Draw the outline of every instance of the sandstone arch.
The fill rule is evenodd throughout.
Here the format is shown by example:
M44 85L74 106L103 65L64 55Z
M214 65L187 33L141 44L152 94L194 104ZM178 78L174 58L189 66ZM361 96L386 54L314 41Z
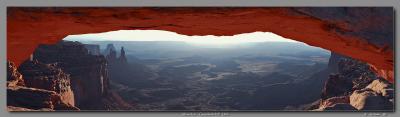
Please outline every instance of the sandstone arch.
M287 8L231 7L222 7L208 8L204 7L190 8L150 8L146 7L134 8L125 8L121 7L117 8L83 8L75 8L71 7L63 8L59 7L55 8L47 8L9 7L7 10L7 58L18 65L23 61L28 58L38 44L50 44L55 43L62 39L66 36L72 34L97 33L101 32L119 30L145 29L166 30L188 35L232 35L257 31L272 32L281 36L306 43L310 45L319 47L369 63L375 71L393 83L393 71L394 67L393 44L394 38L393 33L394 20L393 9L388 7L368 8Z

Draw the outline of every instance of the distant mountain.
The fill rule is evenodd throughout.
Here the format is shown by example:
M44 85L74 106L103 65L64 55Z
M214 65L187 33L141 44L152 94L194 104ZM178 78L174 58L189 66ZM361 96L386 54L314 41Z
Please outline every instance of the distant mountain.
M316 56L329 57L329 51L319 48L306 45L302 43L275 42L267 42L233 45L228 48L210 48L199 46L194 46L190 44L184 42L152 41L148 42L144 41L103 41L84 42L87 44L96 44L101 46L104 50L103 54L107 54L111 50L115 50L115 48L125 47L126 55L132 55L140 59L147 59L170 58L178 58L196 56L200 56L210 58L228 58L232 57L252 55L259 56L265 55L272 56L277 56L281 54L285 55L291 55L298 56L300 55L307 56L311 55ZM214 45L207 45L210 46L216 46Z

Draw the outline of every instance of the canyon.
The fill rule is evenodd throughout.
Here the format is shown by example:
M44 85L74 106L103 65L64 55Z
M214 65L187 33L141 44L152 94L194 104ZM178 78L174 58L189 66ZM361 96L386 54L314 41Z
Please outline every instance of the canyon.
M9 111L65 111L78 110L82 111L99 110L157 110L161 111L170 110L301 110L306 111L366 111L371 110L392 111L394 104L394 91L393 84L387 81L371 70L369 64L335 53L330 54L314 52L302 55L280 53L276 58L272 57L252 56L248 53L236 52L246 56L238 57L224 59L202 58L210 54L182 57L183 61L176 61L154 56L163 51L147 54L154 59L142 59L136 58L129 54L133 49L126 50L122 45L119 53L113 44L108 44L102 53L98 44L83 44L78 42L62 41L53 45L40 45L30 57L17 68L11 61L8 65L7 88L8 107ZM274 68L269 71L259 72L255 70L246 71L245 68L264 64L255 61L282 61ZM306 57L302 59L285 58L289 57ZM245 61L252 61L258 63L253 65ZM314 61L318 64L311 64L306 61ZM23 100L24 98L30 98L36 101ZM279 45L277 42L269 45ZM318 56L328 60L321 60ZM147 68L150 66L159 66L152 68ZM225 54L231 53L224 50ZM178 55L168 54L173 57ZM154 58L160 58L159 62ZM234 58L234 62L228 62ZM151 48L156 47L146 45ZM292 61L288 63L284 61Z
M251 8L144 8L75 8L71 7L47 8L9 7L7 11L7 78L7 107L9 111L79 111L102 110L250 110L258 109L271 110L339 111L366 111L375 110L392 112L394 105L394 64L393 9L385 7L367 8L300 8L261 8L257 7ZM316 64L308 65L303 64L296 66L285 62L294 60L284 58L251 56L244 57L240 56L233 59L213 59L196 56L184 57L177 59L154 59L144 60L128 54L131 50L126 46L122 47L117 58L117 51L113 44L108 44L103 52L99 44L83 44L79 42L61 41L65 36L73 34L96 33L115 30L166 30L190 36L202 36L206 35L227 36L258 31L269 32L313 46L322 48L331 51L329 56L318 54L328 61L314 61L310 58L303 62L307 63L311 61ZM254 69L249 61L259 61L264 59L283 62L275 65L284 70L271 72L264 69ZM265 66L274 65L262 61L258 63ZM256 70L260 73L246 73L245 69L251 72ZM169 55L179 55L179 51ZM291 73L282 72L286 70ZM34 100L24 100L28 98Z

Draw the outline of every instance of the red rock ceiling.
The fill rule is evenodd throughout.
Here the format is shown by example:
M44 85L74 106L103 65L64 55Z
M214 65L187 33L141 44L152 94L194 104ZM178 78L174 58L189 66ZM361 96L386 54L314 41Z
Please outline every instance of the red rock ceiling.
M319 47L369 63L377 72L390 81L393 81L393 39L393 8L255 8L228 7L222 8L204 8L200 7L194 8L150 8L146 7L138 8L71 8L43 8L11 7L7 9L7 58L18 65L29 57L38 44L52 44L58 42L68 35L75 34L95 33L119 30L147 29L158 30L166 30L175 32L186 35L210 35L225 36L258 31L268 32L272 32L281 36L306 43L310 45Z

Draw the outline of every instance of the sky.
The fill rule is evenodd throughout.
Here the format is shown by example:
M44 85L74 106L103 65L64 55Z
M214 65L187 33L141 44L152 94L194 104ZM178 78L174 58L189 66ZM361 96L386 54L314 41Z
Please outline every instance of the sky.
M190 36L178 34L174 32L159 30L119 30L117 31L113 31L101 33L91 34L71 35L67 36L64 40L85 42L86 41L175 41L186 42L191 44L210 45L227 45L236 44L260 42L293 42L302 43L300 42L284 38L280 36L270 32L256 32L239 34L231 36L216 36L212 35L200 36Z

